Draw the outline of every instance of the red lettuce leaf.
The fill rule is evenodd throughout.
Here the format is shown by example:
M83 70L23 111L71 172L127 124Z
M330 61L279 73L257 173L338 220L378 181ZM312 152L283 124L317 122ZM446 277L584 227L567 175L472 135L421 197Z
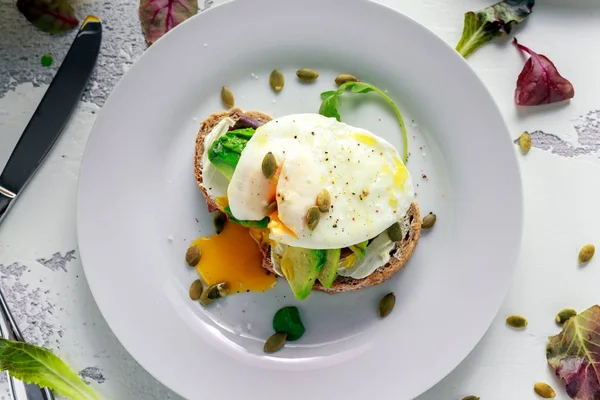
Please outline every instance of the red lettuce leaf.
M571 83L559 73L553 62L549 60L546 56L536 53L530 49L518 43L516 37L513 42L519 49L531 55L524 67L518 78L515 94L515 100L518 106L533 106L558 102L570 99L574 97L574 89Z
M139 15L144 35L148 44L150 45L176 26L197 13L198 9L197 0L140 0Z
M554 370L557 376L565 381L567 394L574 400L600 400L600 306L595 305L582 313L569 319L564 325L561 333L548 339L547 352L547 361Z
M75 16L72 6L65 0L17 0L17 8L25 17L29 21L40 30L51 33L56 33L69 30L78 26L79 21Z

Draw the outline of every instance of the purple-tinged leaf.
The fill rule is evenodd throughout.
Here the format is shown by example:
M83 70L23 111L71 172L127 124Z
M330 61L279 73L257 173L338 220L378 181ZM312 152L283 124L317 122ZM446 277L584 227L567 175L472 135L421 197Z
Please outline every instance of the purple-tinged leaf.
M17 0L17 8L25 17L29 21L40 30L51 33L56 33L69 30L78 26L79 21L75 16L72 6L65 0Z
M547 352L547 359L557 376L565 381L567 394L574 400L595 400L600 399L600 306L596 305L581 313L567 320L561 333L548 339Z
M553 62L543 55L537 53L526 47L519 44L515 37L514 43L519 49L531 55L524 67L518 78L515 93L515 100L517 105L524 106L533 106L558 102L573 98L575 93L572 84L559 73Z
M197 0L140 0L139 15L146 42L150 45L155 42L166 33L182 22L195 15L198 10Z

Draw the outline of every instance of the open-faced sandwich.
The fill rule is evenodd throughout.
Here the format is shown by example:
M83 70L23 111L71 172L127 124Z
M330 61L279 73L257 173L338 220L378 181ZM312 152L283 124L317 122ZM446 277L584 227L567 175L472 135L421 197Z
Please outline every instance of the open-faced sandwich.
M411 256L420 237L421 221L410 174L395 148L386 141L364 129L350 126L319 114L298 114L272 119L263 113L232 108L228 111L213 114L204 121L197 136L195 156L195 176L199 187L205 197L209 211L219 210L228 216L229 221L244 226L257 244L262 255L262 267L286 279L297 298L304 299L314 290L336 293L356 290L382 283L402 268Z

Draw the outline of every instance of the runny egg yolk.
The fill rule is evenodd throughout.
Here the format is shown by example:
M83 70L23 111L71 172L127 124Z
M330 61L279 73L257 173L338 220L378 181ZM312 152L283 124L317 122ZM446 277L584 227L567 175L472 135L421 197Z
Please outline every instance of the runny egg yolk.
M200 238L192 243L201 247L201 259L196 268L205 283L210 286L217 283L226 282L231 293L251 291L265 291L271 289L276 284L276 275L261 267L263 257L256 242L250 234L250 230L236 223L228 222L221 233L210 237Z

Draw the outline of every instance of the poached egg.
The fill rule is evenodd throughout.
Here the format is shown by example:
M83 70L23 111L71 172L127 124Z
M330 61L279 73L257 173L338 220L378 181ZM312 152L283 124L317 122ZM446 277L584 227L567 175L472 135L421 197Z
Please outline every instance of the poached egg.
M344 248L376 237L404 216L414 198L414 190L411 177L398 152L389 142L362 128L354 127L319 114L294 114L275 119L258 128L244 149L227 188L227 198L232 215L239 220L260 220L267 216L267 206L276 201L277 209L270 214L269 237L272 241L295 247L322 249ZM330 193L331 205L328 211L320 214L320 221L314 230L309 229L306 219L308 210L316 205L317 196L324 188ZM277 167L274 178L266 179L262 171L262 163L265 155L270 152L275 156Z

